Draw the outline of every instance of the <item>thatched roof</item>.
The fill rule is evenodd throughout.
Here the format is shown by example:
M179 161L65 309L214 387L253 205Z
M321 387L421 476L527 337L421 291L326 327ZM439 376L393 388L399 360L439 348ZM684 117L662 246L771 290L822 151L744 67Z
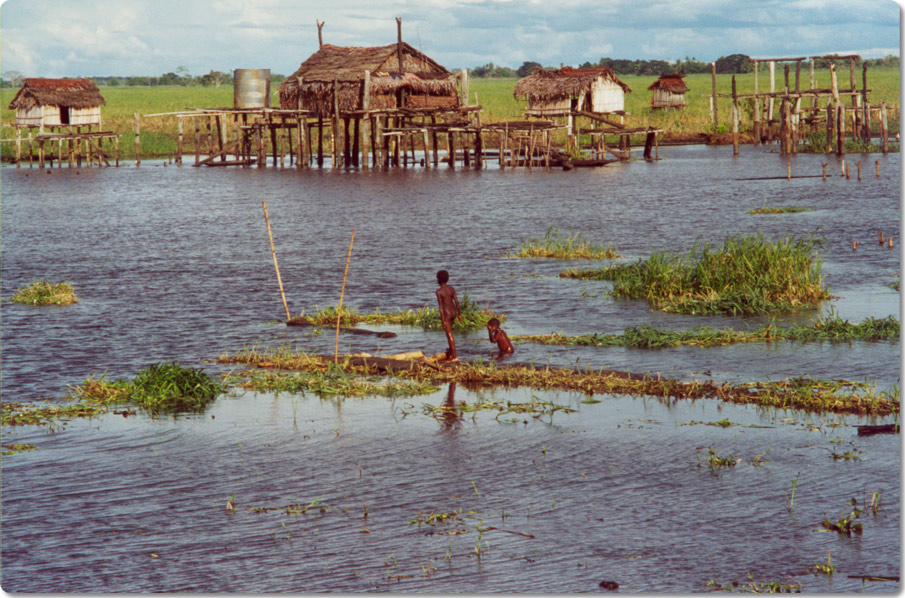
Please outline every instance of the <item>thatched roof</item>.
M659 89L663 89L672 93L679 94L683 94L687 92L688 88L682 79L686 76L682 73L674 73L672 74L666 74L662 75L647 88L650 90Z
M104 105L105 100L94 83L88 79L66 79L26 78L23 86L17 93L9 105L9 109L30 109L36 106L66 106L79 109L89 108Z
M375 47L343 47L326 44L302 63L298 70L284 80L280 88L280 101L283 108L296 108L300 94L304 106L321 114L332 114L333 86L337 82L339 107L342 112L361 109L361 86L366 70L370 72L371 107L391 107L394 103L394 96L398 90L405 89L411 94L457 98L456 76L430 58L408 44L402 42L403 64L401 70L398 63L397 44ZM302 87L299 91L299 77L302 81Z
M574 97L589 92L594 81L599 78L616 83L626 93L631 92L630 87L617 78L613 69L606 67L599 67L580 69L569 67L557 69L535 68L533 74L521 80L516 85L514 91L515 97L531 101L536 100L550 101Z

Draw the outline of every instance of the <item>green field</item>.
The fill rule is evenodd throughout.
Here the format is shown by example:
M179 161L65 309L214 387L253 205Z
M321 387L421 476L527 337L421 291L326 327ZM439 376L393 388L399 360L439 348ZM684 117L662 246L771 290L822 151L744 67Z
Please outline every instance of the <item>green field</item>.
M171 116L148 118L144 115L178 111L190 108L212 108L233 106L233 86L226 85L219 87L175 86L135 87L100 87L107 103L102 109L103 129L120 133L121 159L134 159L134 114L141 114L141 150L144 157L173 155L176 147L176 118ZM679 136L712 131L710 108L711 78L710 74L692 74L684 79L690 91L686 94L687 107L680 111L653 111L649 108L651 93L646 88L658 77L650 76L620 76L633 92L626 95L627 125L634 127L652 126L663 129L667 136ZM491 122L521 119L525 103L514 98L513 91L517 79L474 79L469 79L469 100L473 105L477 101L483 108L481 115L483 122ZM899 93L900 72L895 68L876 68L868 71L868 84L871 89L870 100L873 106L885 101L890 107L890 131L898 131L900 98ZM14 111L7 108L17 89L0 89L3 154L4 159L14 155L14 129L8 125L14 118ZM719 120L717 131L730 131L730 99L721 99L718 104ZM736 75L738 93L751 93L754 88L754 74ZM718 93L730 93L732 75L717 75ZM817 88L829 88L829 70L817 71ZM759 75L759 88L762 92L770 87L768 75L763 67ZM742 131L750 129L750 110L742 106ZM840 87L847 87L849 78L847 69L840 72ZM784 85L782 70L777 68L776 86L779 90ZM808 86L808 74L803 70L801 78L802 89ZM186 123L186 140L192 139L191 124ZM272 105L277 104L277 91L273 88ZM861 72L856 72L856 84L861 85ZM794 72L790 78L794 87Z

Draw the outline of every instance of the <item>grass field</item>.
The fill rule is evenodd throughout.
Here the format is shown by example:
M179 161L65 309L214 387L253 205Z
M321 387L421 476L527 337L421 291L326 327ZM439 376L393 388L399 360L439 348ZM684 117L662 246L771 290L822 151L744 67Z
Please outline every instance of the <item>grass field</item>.
M103 109L103 128L120 134L120 150L122 159L134 158L134 114L146 115L171 112L193 108L231 107L233 103L233 86L225 85L218 88L169 86L145 87L102 87L100 91L107 101ZM630 126L662 128L667 135L679 136L711 131L710 103L711 79L710 74L693 74L684 78L689 90L686 95L686 108L680 111L652 111L649 106L651 97L647 87L658 77L650 76L623 76L619 77L633 90L626 97L627 122ZM522 119L525 102L514 99L513 92L517 79L469 79L469 102L481 104L483 123ZM166 156L175 153L176 117L141 118L141 150L143 156ZM900 98L899 94L900 72L893 67L868 70L868 83L873 92L869 95L873 106L885 101L890 107L890 131L898 132ZM0 92L2 105L0 134L3 140L2 155L7 158L14 155L14 129L7 125L15 119L15 113L7 107L18 89L3 88ZM721 99L718 105L719 121L717 131L730 131L730 99ZM738 93L754 92L754 74L736 75ZM730 93L732 75L717 75L717 93ZM829 70L816 72L818 88L829 88ZM741 130L749 129L751 125L750 107L743 105ZM769 90L769 77L764 68L759 70L759 90ZM784 84L781 69L776 70L776 87L781 88ZM848 72L844 70L840 73L840 85L847 88ZM186 140L192 139L191 122L186 122ZM801 87L808 87L808 73L802 72ZM277 91L273 89L272 106L277 103ZM858 71L856 81L859 86L861 78ZM794 72L791 78L794 86Z

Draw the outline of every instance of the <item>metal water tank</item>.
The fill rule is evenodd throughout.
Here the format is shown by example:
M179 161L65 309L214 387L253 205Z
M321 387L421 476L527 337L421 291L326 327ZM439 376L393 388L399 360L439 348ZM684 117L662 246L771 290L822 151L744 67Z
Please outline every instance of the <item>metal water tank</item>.
M270 69L234 69L234 108L256 108L269 107L270 93Z

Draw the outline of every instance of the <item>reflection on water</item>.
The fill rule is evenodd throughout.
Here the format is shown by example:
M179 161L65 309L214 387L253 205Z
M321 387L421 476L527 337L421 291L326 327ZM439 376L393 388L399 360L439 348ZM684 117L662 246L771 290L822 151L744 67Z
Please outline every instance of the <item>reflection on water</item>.
M563 592L598 590L600 580L617 580L623 590L698 592L709 579L797 577L809 590L860 590L847 575L898 573L899 446L896 437L856 438L850 420L792 417L706 401L669 403L609 397L596 406L565 396L580 413L555 416L553 425L530 419L509 422L449 409L440 423L422 414L419 399L323 402L310 398L244 395L219 399L207 414L169 419L105 417L51 435L42 430L4 430L4 439L34 443L39 450L3 458L3 588L8 591L278 591ZM688 250L696 242L721 243L726 234L815 237L820 245L825 280L836 299L824 306L847 319L899 315L899 294L890 287L900 272L900 253L877 244L877 230L896 237L900 228L898 157L880 158L882 177L742 181L737 179L786 174L786 158L750 148L735 160L721 147L664 148L659 163L634 162L571 172L409 170L387 173L171 168L145 163L139 168L40 171L3 168L1 293L5 299L34 279L73 282L81 303L61 309L2 304L2 391L4 402L60 396L90 375L128 378L155 361L175 360L217 371L216 355L264 344L333 353L333 335L274 323L284 317L259 200L266 198L287 299L293 314L338 302L350 231L357 230L344 303L363 312L434 305L435 271L449 269L458 291L507 315L507 334L616 334L633 325L759 328L766 318L695 317L654 312L643 302L612 300L605 284L558 279L567 262L505 258L504 253L553 224L615 248L630 262L662 249ZM900 351L896 343L811 344L777 343L648 351L620 348L517 346L516 361L747 381L806 375L898 384ZM445 349L443 333L394 328L395 339L342 334L339 350L377 354ZM887 508L865 520L865 534L851 538L813 531L824 517L835 519L853 496L861 501L880 490ZM483 331L457 337L459 358L489 360L497 353ZM461 514L465 535L407 523L430 511ZM708 447L744 460L716 476L697 463ZM329 508L299 515L246 509L309 503L320 496ZM427 401L451 406L483 397L452 385ZM828 156L791 156L793 173L820 173ZM829 551L842 571L830 579L805 573ZM811 212L771 216L747 215L746 210L763 206L807 206ZM831 448L851 442L862 454L858 461L831 459ZM814 311L779 316L778 323L807 322L819 314ZM544 394L512 389L493 395L523 401ZM725 419L770 427L684 425ZM800 471L794 511L784 502ZM230 515L223 505L235 493L238 508ZM866 585L867 590L890 591L889 584ZM749 463L765 453L763 468Z

